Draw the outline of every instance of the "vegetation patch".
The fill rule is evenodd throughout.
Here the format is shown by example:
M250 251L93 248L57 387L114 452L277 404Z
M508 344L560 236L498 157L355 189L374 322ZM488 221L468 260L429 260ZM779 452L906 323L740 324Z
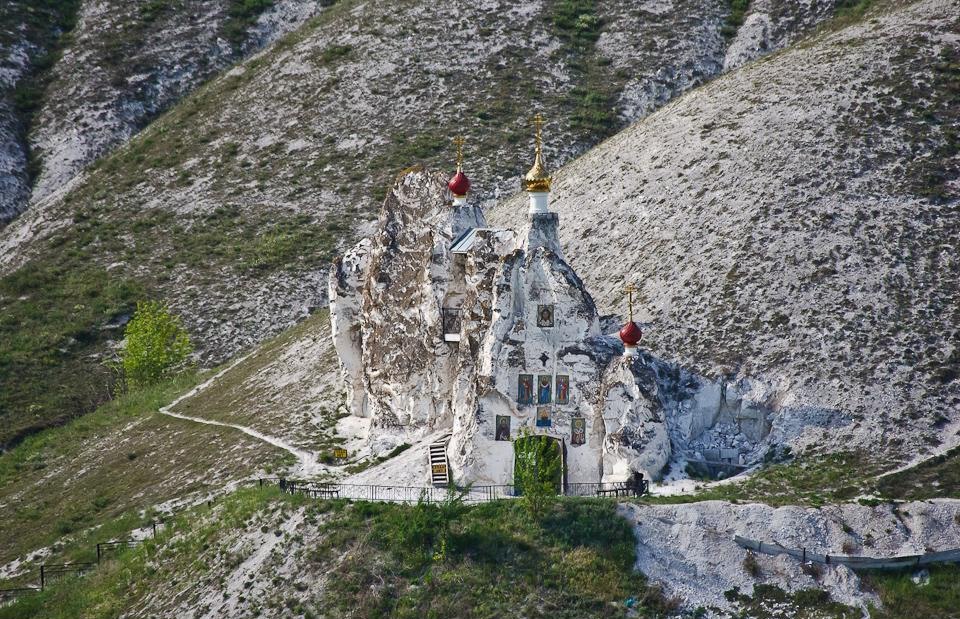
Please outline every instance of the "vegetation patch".
M819 589L805 589L789 593L774 585L758 584L754 586L752 595L743 594L736 588L724 593L729 601L737 604L740 609L740 616L756 619L860 619L862 612L858 609L833 601L827 591Z
M260 471L269 471L289 464L287 453L231 429L211 427L158 415L155 411L198 382L203 376L189 373L155 386L123 395L96 410L61 427L49 429L29 437L13 449L0 456L0 523L0 566L27 552L53 544L54 558L76 558L70 539L81 539L86 530L125 515L139 523L137 513L157 503L203 491L219 490L223 482Z
M611 71L606 60L597 54L595 45L602 31L603 23L595 0L554 0L549 11L552 29L563 44L561 54L565 56L577 83L569 94L573 105L570 118L571 128L578 137L602 138L614 134L620 126L615 103L617 94L622 88L624 80Z
M876 484L876 492L881 496L892 499L911 500L923 500L946 497L960 498L960 447L957 447L908 469L879 478Z
M275 0L229 0L228 17L221 29L222 34L233 46L239 52L249 35L249 29L256 23L258 16L273 5Z
M744 23L746 12L750 4L750 0L729 0L730 7L728 15L721 29L721 33L728 41L734 38L741 25Z
M824 455L802 454L791 461L769 465L745 478L739 483L729 483L702 489L690 495L656 496L644 497L638 501L652 503L684 503L708 500L749 501L760 502L775 506L790 505L807 505L817 507L830 503L847 502L871 490L872 476L879 473L881 465L864 452L844 452Z
M72 418L91 411L110 398L114 381L114 373L95 357L121 338L124 318L131 314L137 300L145 295L143 287L134 280L92 265L51 262L33 262L0 280L0 389L0 448L8 448L26 436L43 428L62 424Z
M91 619L111 617L136 609L146 616L172 610L143 605L147 592L166 589L170 582L198 583L219 589L247 554L237 552L236 535L278 536L286 544L275 560L296 556L295 572L276 569L253 577L273 579L267 594L247 602L252 616L285 606L301 616L376 617L626 617L628 599L632 599L634 616L661 616L676 606L633 570L636 543L629 524L617 515L611 501L560 500L538 525L517 502L504 501L465 508L455 496L441 505L405 505L308 500L269 489L246 489L177 517L156 539L119 556L85 579L67 582L1 610L0 619L31 617L42 619L82 616ZM201 597L199 585L180 592L177 602ZM284 532L279 525L296 517L301 524Z
M929 582L910 571L870 573L862 576L866 586L875 590L883 604L882 608L871 608L871 616L875 619L895 619L913 617L955 617L960 605L960 565L936 567L929 569Z

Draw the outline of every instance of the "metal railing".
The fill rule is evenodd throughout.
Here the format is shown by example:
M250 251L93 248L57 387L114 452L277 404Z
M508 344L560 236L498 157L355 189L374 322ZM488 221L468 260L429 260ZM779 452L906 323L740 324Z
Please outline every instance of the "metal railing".
M85 563L49 564L42 564L40 567L40 591L44 590L46 586L54 582L70 577L82 577L97 567L98 564L93 562L87 562Z
M145 542L149 538L139 539L115 540L96 543L96 562L80 562L57 564L40 564L38 574L39 586L28 586L4 589L0 589L0 606L13 603L20 596L43 591L52 583L71 577L83 577L96 568L111 554L115 554L124 550L136 547ZM156 537L158 526L162 527L164 523L155 521L150 524L153 536ZM17 576L14 580L27 579L29 572Z
M371 485L347 484L335 482L314 482L281 478L263 478L258 480L259 486L276 485L284 492L309 496L318 499L341 499L380 502L409 503L439 503L448 499L449 488L430 486ZM632 482L614 483L568 483L562 495L574 497L615 497L640 496L648 492L649 484L645 479L637 485ZM470 504L513 498L521 495L515 485L475 485L467 487L453 486L454 490L463 494L463 502Z

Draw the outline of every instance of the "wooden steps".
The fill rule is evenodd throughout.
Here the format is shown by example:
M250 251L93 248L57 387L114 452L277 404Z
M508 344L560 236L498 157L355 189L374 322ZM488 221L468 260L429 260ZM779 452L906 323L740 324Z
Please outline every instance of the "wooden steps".
M434 486L439 486L443 487L447 486L450 482L449 464L446 450L452 435L448 434L429 445L428 449L429 453L429 472L431 481Z

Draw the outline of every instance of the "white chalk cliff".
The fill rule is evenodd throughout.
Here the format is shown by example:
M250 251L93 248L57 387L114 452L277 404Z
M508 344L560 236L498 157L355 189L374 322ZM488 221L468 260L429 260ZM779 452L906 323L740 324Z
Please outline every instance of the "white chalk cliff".
M636 473L658 478L672 458L719 460L721 455L734 464L757 460L771 428L763 403L763 389L710 382L643 352L629 357L615 332L621 321L601 317L583 282L560 254L559 217L545 208L547 197L513 230L487 227L482 211L462 198L453 199L442 174L418 170L405 174L385 199L376 232L345 253L332 267L329 282L332 333L347 387L349 412L371 420L369 441L374 452L385 452L400 444L449 431L446 452L453 481L464 483L513 484L513 440L526 431L555 438L562 451L566 483L626 481Z

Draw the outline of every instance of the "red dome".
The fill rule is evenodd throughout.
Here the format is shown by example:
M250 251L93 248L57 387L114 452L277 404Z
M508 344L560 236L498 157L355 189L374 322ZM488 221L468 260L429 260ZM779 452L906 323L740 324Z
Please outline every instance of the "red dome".
M619 335L624 344L630 346L635 346L640 340L642 336L642 332L640 328L636 323L631 321L624 326L619 332Z
M470 186L470 182L469 180L462 170L458 170L448 183L448 187L453 194L458 197L465 196L469 190Z

